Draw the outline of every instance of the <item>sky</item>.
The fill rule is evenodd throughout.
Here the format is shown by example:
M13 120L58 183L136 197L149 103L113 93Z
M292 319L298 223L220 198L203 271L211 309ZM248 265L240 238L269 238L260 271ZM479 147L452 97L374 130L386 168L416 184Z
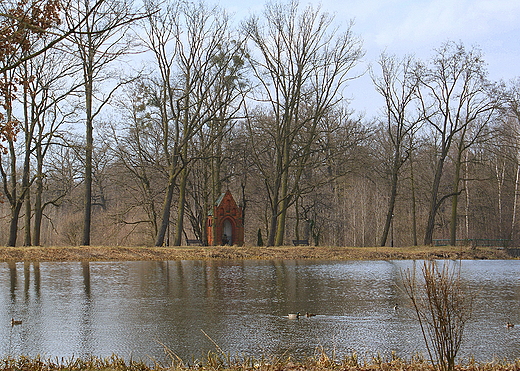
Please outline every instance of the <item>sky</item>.
M322 11L334 14L336 22L347 25L350 20L354 20L353 32L363 40L365 56L358 67L357 71L363 72L371 65L377 67L377 60L381 52L398 56L413 55L425 61L433 55L433 51L446 41L462 42L468 49L475 46L481 49L485 60L488 66L489 78L494 81L503 80L507 82L520 76L520 0L300 0L300 5L321 6ZM368 119L377 115L383 103L382 99L373 89L370 77L368 73L353 81L344 92L345 97L352 99L351 106L357 112L363 112ZM231 13L236 20L245 19L251 14L261 14L265 0L220 0L219 4Z

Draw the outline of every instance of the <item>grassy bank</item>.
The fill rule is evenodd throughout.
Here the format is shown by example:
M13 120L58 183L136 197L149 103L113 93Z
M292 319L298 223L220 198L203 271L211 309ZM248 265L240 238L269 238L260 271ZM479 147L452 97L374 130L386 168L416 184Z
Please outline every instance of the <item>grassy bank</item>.
M262 259L266 260L279 259L314 259L337 260L387 260L410 259L512 259L507 251L494 248L446 247L365 247L361 248L343 247L311 247L307 246L265 247L169 247L116 247L91 246L87 247L0 247L0 261L115 261L160 260L179 260L238 259Z
M147 363L139 361L126 361L115 356L104 359L99 358L79 359L54 359L28 358L24 357L3 359L0 366L0 370L17 371L77 371L81 370L98 371L190 371L194 370L217 371L332 371L431 371L435 370L431 363L421 359L415 359L408 361L396 358L386 360L379 357L375 357L369 360L359 360L355 354L342 360L335 360L324 354L319 354L300 362L294 361L289 357L282 359L253 358L235 359L225 356L210 354L204 361L194 360L189 364L175 358L170 364L165 365L154 362ZM486 363L471 362L456 365L455 370L466 371L518 371L520 367L520 359L514 362L498 361Z

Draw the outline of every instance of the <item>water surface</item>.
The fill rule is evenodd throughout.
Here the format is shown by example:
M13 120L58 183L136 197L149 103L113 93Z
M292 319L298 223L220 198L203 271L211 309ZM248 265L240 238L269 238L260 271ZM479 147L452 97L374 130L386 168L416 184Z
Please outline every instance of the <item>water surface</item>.
M416 353L425 353L422 336L400 288L401 271L417 264L412 261L177 261L160 262L142 262L0 263L0 355L42 355L48 357L64 357L93 355L104 357L114 353L125 358L154 359L166 362L164 346L186 361L203 356L210 350L220 350L236 356L312 355L321 347L340 358L354 351L364 356L396 354L408 358ZM472 321L468 326L466 340L461 351L461 360L473 357L484 362L496 358L516 359L520 357L520 261L502 261L462 261L462 274L466 284L477 296ZM298 311L316 313L315 317L289 320L286 314ZM12 327L10 321L12 317L23 321L22 325ZM518 326L507 330L504 325L509 320Z

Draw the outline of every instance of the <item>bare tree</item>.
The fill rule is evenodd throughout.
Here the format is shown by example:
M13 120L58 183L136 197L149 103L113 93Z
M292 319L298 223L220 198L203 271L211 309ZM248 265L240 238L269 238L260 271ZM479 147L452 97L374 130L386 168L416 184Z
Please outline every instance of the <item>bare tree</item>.
M276 168L272 179L266 179L271 209L268 245L280 245L284 244L286 218L288 209L295 200L295 196L301 176L310 159L311 147L317 137L319 122L328 111L341 100L341 89L350 78L349 74L363 54L360 41L352 33L350 24L345 33L338 35L331 16L309 6L301 12L297 1L291 1L285 4L273 3L266 5L264 16L265 25L259 17L252 17L245 25L245 31L258 51L259 56L250 59L254 74L263 91L258 99L267 103L266 109L272 123L269 134L273 141L273 162ZM304 133L305 141L300 141Z
M518 149L520 146L520 78L518 78L511 83L510 90L508 94L508 108L513 134L512 147L516 149L516 155L514 159L516 163L516 168L514 180L514 191L513 206L509 238L512 239L518 231L517 222L518 202L518 198L520 194L520 153Z
M125 191L125 203L116 212L116 218L120 223L133 226L133 229L140 225L145 224L152 242L157 235L158 229L159 209L158 202L162 185L168 177L160 163L164 156L162 150L164 141L156 124L162 120L151 107L156 106L150 101L155 101L156 97L147 84L147 80L143 79L127 86L125 93L118 102L122 113L122 120L124 124L114 128L112 136L117 145L115 149L118 160L116 183Z
M79 87L77 82L73 77L78 71L80 65L75 64L69 54L56 49L50 49L23 64L26 74L31 77L24 90L23 101L25 118L22 127L25 140L23 178L30 179L31 190L25 194L25 210L24 245L40 245L40 232L44 209L49 205L54 203L64 195L50 197L44 201L43 192L45 177L45 158L52 145L56 145L61 135L60 130L69 116L74 114L74 105L66 99ZM31 157L35 158L35 165L29 163ZM31 237L31 222L34 218L33 232ZM34 196L34 205L32 205L30 196ZM46 36L41 41L45 42Z
M0 172L3 182L3 193L9 202L10 208L10 220L8 246L15 246L17 238L19 217L25 195L29 190L29 179L24 176L21 185L19 179L16 144L16 135L19 129L19 125L20 121L15 117L13 103L15 99L14 92L16 91L16 87L14 83L16 70L9 70L3 73L3 85L2 90L4 102L5 113L2 131L3 140L7 142L7 148L2 148L0 155ZM27 161L24 161L24 166L28 165ZM23 174L28 174L28 170Z
M8 154L8 164L0 163L0 170L4 186L4 192L11 206L11 211L8 246L15 246L18 232L18 219L23 202L29 191L30 183L29 175L30 145L30 136L25 137L25 153L21 183L19 184L15 145L16 135L19 130L20 119L16 118L13 109L13 103L17 100L16 92L20 87L23 93L27 93L30 77L27 70L26 62L41 38L47 31L59 22L59 5L57 1L50 0L48 1L24 2L4 1L0 6L0 139L7 142L7 149L1 146L4 157ZM21 105L24 126L26 130L29 125L28 109L27 94L22 94Z
M437 49L429 67L420 65L417 69L417 76L420 80L420 88L418 92L425 121L433 133L437 141L436 163L430 196L429 212L424 241L424 245L431 245L435 224L435 217L440 206L446 199L452 198L453 202L452 224L456 222L456 212L458 196L464 190L459 188L461 178L460 173L460 167L463 152L473 144L481 135L497 108L496 100L489 93L489 85L486 79L485 63L479 50L474 48L468 52L463 45L452 42L447 42ZM440 195L440 186L445 164L454 144L458 146L455 164L457 170L452 191L444 195ZM453 224L451 231L451 243L455 245L455 224Z
M420 118L417 112L409 112L415 108L413 105L419 82L417 75L413 73L415 62L411 57L406 57L401 61L384 53L380 55L379 63L381 70L381 78L372 74L372 79L377 90L385 100L385 132L392 151L390 169L390 192L385 223L380 245L385 247L394 215L394 211L397 195L400 170L409 157L414 135L418 128Z
M106 2L100 5L92 0L77 0L73 3L71 2L66 10L66 20L71 29L78 18L85 20L71 36L76 50L76 55L82 64L85 112L85 126L86 130L85 145L85 172L84 183L85 187L84 202L84 224L82 245L90 245L91 233L92 203L92 160L94 144L93 129L95 119L110 100L113 94L123 82L117 81L103 93L98 86L114 77L107 70L110 64L117 60L132 47L131 41L125 34L124 28L134 16L131 7L131 3L124 0Z
M164 244L165 236L169 222L174 190L178 188L177 213L173 239L173 245L180 245L183 234L188 181L192 163L198 158L193 155L193 144L202 133L205 127L213 123L226 123L236 108L230 108L231 101L236 99L236 92L232 82L236 77L232 71L236 68L237 59L243 51L241 39L231 37L228 17L225 12L217 8L210 8L202 2L191 3L175 2L168 3L164 9L150 0L147 4L148 9L154 9L145 26L146 36L143 41L153 53L160 74L155 80L158 98L155 102L159 111L164 154L168 176L168 180L155 245L160 246Z

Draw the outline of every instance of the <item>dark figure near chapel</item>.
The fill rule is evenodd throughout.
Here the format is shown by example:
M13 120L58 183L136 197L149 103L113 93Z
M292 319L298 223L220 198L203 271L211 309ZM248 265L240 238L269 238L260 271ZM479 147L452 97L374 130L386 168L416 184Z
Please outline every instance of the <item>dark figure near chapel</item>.
M242 209L236 203L230 191L228 190L218 198L212 210L210 210L207 220L207 227L208 245L212 246L221 245L235 245L242 246L244 242L244 233Z

